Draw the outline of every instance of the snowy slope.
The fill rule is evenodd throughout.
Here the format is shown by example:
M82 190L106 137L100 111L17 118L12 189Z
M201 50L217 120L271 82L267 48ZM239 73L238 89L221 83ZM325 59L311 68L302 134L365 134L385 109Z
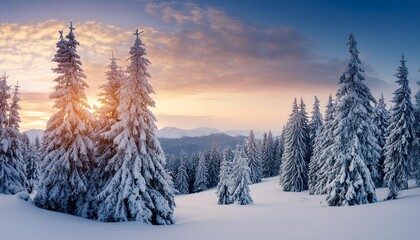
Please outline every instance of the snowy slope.
M19 199L15 196L0 195L0 239L15 240L28 239L59 240L72 240L97 239L106 240L122 239L126 240L151 239L161 240L180 239L197 239L204 240L227 239L238 239L242 240L253 239L267 240L272 239L343 239L419 239L420 233L420 188L413 187L402 192L398 200L377 203L368 205L349 207L325 207L324 196L309 196L307 192L299 193L290 193L282 192L277 183L279 179L275 177L251 186L251 191L255 204L244 206L233 205L223 206L216 205L216 196L213 189L201 193L176 197L177 207L175 212L176 224L172 226L151 226L136 222L116 223L102 223L54 212L39 209L29 203ZM378 189L378 196L381 200L386 194L386 189Z

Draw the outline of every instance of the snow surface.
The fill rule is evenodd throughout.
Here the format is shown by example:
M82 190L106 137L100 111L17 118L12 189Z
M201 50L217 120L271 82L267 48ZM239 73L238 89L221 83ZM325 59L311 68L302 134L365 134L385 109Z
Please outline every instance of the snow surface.
M242 240L253 239L324 239L419 239L420 233L420 188L415 186L413 181L410 181L410 189L401 191L398 199L390 201L351 207L326 207L325 196L310 196L307 191L295 193L281 191L278 185L278 176L250 186L254 204L244 206L236 205L218 205L214 188L200 193L180 196L176 198L177 207L175 213L176 224L171 226L152 226L138 222L106 223L98 222L64 214L39 209L30 203L13 196L0 194L0 239L14 240L29 239L55 240L94 239L108 240L121 239L127 240L134 239L155 239L159 240L182 239L198 239L202 240L229 239L238 239ZM386 198L387 189L377 189L378 199Z

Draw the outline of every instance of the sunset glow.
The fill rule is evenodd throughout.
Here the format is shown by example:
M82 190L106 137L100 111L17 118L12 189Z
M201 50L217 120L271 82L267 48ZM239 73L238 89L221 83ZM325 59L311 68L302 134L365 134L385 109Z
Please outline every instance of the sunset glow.
M418 90L414 82L420 79L418 46L420 36L418 28L408 27L401 34L410 34L410 42L397 42L394 32L389 29L376 28L378 22L369 20L368 11L375 11L387 21L393 18L385 2L384 8L372 10L368 2L355 23L342 26L337 31L331 22L343 23L328 17L317 17L315 13L306 19L294 18L287 19L289 9L305 12L315 3L296 5L291 2L262 4L253 1L236 12L234 1L227 3L220 1L169 2L139 1L75 1L71 2L53 1L22 1L18 3L2 1L0 5L0 72L7 71L10 85L19 80L22 92L21 130L34 128L43 129L52 111L52 102L48 97L54 85L53 80L56 76L51 70L55 65L51 61L56 50L55 45L58 38L58 30L66 30L70 19L74 22L76 36L80 44L78 51L90 87L87 91L89 104L93 107L97 102L98 87L106 81L104 74L112 51L119 60L119 65L125 69L127 65L128 50L133 41L132 30L138 28L144 31L143 38L149 59L153 64L148 68L152 76L150 81L155 90L156 107L154 111L160 128L170 126L185 128L212 127L223 130L234 129L254 129L260 131L271 129L278 132L287 119L294 97L303 97L310 110L316 93L324 107L329 94L335 94L339 77L343 70L346 60L346 37L349 32L353 32L359 41L359 47L369 86L376 98L383 92L388 101L393 90L394 73L401 53L406 54L413 91ZM346 9L346 4L331 7L327 1L316 7L319 13L330 11L340 12L344 11L355 12L353 8ZM273 19L260 12L278 10L279 19ZM318 34L313 32L312 20L321 27ZM87 11L95 2L102 7L96 11ZM413 3L409 11L419 10L418 5ZM405 14L406 21L411 20L411 14ZM407 22L405 26L417 26L412 22ZM364 23L361 28L357 23ZM366 32L371 29L376 32Z

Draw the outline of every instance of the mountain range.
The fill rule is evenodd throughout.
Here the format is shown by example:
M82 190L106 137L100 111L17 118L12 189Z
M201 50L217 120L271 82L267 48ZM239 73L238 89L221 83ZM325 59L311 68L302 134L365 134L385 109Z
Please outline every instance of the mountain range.
M242 144L247 137L248 131L237 130L225 131L224 132L214 128L197 128L189 130L171 127L168 127L157 130L157 135L161 144L162 148L167 155L175 154L176 155L183 151L189 154L195 152L209 150L214 142L221 149L228 147L235 149L237 144ZM39 129L32 129L30 130L24 131L28 136L31 142L34 142L37 136L41 139L44 131Z

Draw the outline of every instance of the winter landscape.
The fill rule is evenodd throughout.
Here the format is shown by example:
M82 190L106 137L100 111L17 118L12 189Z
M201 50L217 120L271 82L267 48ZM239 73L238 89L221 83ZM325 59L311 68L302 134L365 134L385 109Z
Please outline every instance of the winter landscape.
M0 188L0 239L258 239L420 239L420 86L419 30L413 27L403 28L397 36L392 30L401 25L415 26L419 21L420 2L407 0L396 3L392 1L377 2L293 1L134 1L64 1L42 0L36 3L24 0L0 4Z

